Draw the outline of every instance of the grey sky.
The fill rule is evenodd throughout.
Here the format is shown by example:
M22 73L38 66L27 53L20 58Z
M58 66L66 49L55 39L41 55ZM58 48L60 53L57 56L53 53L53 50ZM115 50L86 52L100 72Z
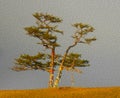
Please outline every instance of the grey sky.
M77 73L75 76L75 86L89 87L104 86L120 86L120 66L119 62L120 56L120 17L120 0L0 0L0 89L21 89L38 88L47 87L48 78L48 74L43 72L37 71L15 72L11 71L9 68L14 65L14 58L18 57L20 54L27 53L33 55L42 50L42 48L37 45L38 40L37 40L26 35L22 27L30 26L35 24L35 19L31 16L35 12L45 12L53 14L60 17L65 21L59 27L65 31L64 36L60 36L60 44L64 44L60 50L56 50L60 53L63 53L65 48L72 42L70 37L74 31L70 24L77 22L81 22L90 24L96 29L94 34L98 40L89 46L85 45L80 45L70 51L76 50L74 51L82 53L83 57L91 61L90 62L91 66L87 68L80 68L83 70L83 74L78 75ZM70 86L70 73L63 72L65 73L61 81L61 85Z

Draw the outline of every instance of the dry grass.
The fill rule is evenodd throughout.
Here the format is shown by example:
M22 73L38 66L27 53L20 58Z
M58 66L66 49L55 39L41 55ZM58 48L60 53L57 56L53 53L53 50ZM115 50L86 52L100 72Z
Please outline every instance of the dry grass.
M59 88L54 88L46 89L42 89L26 90L0 90L0 98L120 98L120 87L108 87L104 88L106 87L98 88L77 88L65 87L61 87Z

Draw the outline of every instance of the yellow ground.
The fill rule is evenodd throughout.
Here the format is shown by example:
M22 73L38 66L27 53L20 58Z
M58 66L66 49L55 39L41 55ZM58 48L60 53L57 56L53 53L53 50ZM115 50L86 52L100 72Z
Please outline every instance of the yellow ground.
M63 87L59 87L61 88L56 88L42 89L26 90L0 90L0 98L120 98L120 87L108 87L104 88L106 87L98 88L79 88Z

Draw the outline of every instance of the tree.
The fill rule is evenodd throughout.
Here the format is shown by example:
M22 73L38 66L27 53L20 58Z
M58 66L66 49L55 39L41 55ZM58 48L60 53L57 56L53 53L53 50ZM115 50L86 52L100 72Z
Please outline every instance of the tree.
M65 52L64 55L58 54L57 55L55 49L58 47L60 47L60 45L57 41L57 35L58 33L63 34L63 31L58 29L58 23L60 23L63 21L59 17L48 14L40 13L36 13L32 15L37 19L36 25L34 26L27 27L23 28L27 31L27 34L31 36L39 39L40 41L38 44L51 51L50 55L49 53L38 52L38 54L34 56L31 56L27 54L23 54L19 56L19 57L15 59L15 64L12 68L12 70L17 71L33 70L42 70L49 73L49 87L58 87L60 79L61 79L63 69L64 70L68 70L72 71L81 72L77 67L85 67L89 66L89 61L81 58L81 54L75 53L71 53L69 52L71 48L75 47L76 45L80 43L83 44L89 44L97 39L94 37L91 38L87 37L88 34L94 31L94 28L88 24L78 23L73 24L73 28L74 26L76 28L76 32L74 33L72 37L74 40L73 44L68 47ZM58 73L56 78L54 78L54 72L55 72L57 68L58 68ZM58 67L56 67L57 65Z

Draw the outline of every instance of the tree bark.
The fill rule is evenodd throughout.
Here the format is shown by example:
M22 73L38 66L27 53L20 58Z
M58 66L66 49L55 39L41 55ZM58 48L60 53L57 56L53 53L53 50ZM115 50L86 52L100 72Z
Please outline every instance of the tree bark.
M51 60L50 67L49 76L50 74L49 79L49 87L53 87L54 79L54 64L55 52L55 48L53 48L51 52Z

